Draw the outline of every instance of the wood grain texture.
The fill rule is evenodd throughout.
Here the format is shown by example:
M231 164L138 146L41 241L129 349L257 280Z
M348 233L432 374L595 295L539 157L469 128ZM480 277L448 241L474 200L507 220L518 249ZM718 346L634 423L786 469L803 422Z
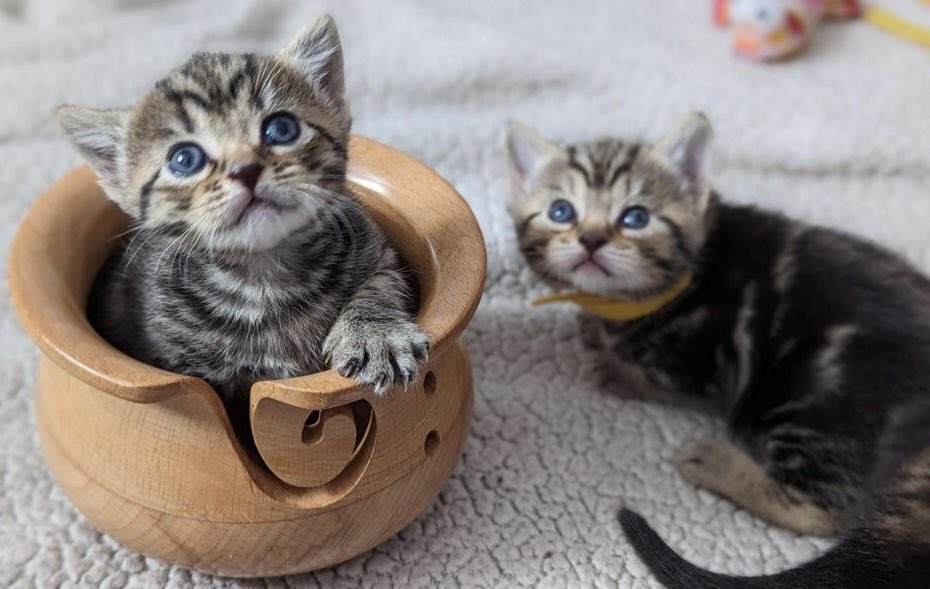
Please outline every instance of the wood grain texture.
M267 576L311 570L349 559L393 535L427 506L451 473L466 438L472 403L471 370L466 353L456 342L480 300L486 268L484 244L474 216L451 186L422 164L383 145L356 136L350 146L349 183L417 274L421 298L418 320L435 344L416 384L380 397L331 371L287 380L256 383L251 392L252 431L261 459L251 456L239 444L217 395L204 381L152 368L116 350L92 330L83 311L91 283L126 220L104 197L87 167L73 171L36 202L16 236L9 273L14 302L24 324L45 355L40 365L36 405L40 439L53 474L79 510L99 527L129 547L150 556L206 572L237 576Z

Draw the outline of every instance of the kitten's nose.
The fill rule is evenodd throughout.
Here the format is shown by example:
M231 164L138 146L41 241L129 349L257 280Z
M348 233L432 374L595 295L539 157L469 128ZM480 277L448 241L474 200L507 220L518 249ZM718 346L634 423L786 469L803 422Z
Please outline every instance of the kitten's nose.
M593 253L607 243L607 239L602 233L585 233L579 236L579 241L589 253Z
M245 165L237 165L232 168L229 173L230 178L240 182L250 190L254 191L257 182L263 170L263 166L257 162Z

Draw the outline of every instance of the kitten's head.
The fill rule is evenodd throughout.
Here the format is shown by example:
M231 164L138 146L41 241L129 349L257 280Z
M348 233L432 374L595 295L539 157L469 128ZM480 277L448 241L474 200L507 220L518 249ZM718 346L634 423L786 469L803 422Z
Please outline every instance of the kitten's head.
M694 113L657 145L649 146L606 140L563 148L550 143L526 126L512 123L507 135L510 187L510 208L523 254L536 272L555 286L572 286L583 292L618 298L636 298L664 290L693 268L705 239L713 198L708 180L709 155L712 133L706 117Z
M159 83L132 108L123 110L96 110L78 107L62 107L57 114L64 131L96 172L102 188L140 227L187 237L207 249L225 251L260 251L272 248L289 235L324 215L328 200L343 187L351 119L344 93L342 50L334 21L327 15L303 32L277 56L198 54Z

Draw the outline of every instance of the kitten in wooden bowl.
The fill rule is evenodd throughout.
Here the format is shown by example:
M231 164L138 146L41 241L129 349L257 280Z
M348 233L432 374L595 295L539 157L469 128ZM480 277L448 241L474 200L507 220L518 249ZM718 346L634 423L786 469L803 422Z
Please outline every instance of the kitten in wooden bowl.
M62 106L58 114L62 128L94 170L106 194L131 218L132 230L121 242L98 278L88 304L91 322L111 343L140 360L171 371L202 377L215 387L239 422L247 409L249 387L258 380L286 378L320 371L330 366L383 394L392 386L413 383L430 347L426 336L414 322L415 294L408 272L397 253L345 184L351 118L344 90L342 49L334 21L327 15L306 30L276 56L197 54L159 83L133 107L114 111Z
M729 426L731 440L701 439L679 450L678 471L694 484L725 497L767 521L803 534L840 535L839 543L824 556L797 569L767 577L741 578L709 573L681 559L634 511L621 510L620 521L631 543L656 576L667 586L693 589L711 587L924 588L930 586L930 282L901 259L879 247L843 233L798 222L768 211L722 203L710 185L709 160L712 132L706 117L694 114L654 147L612 140L558 147L523 125L511 125L507 138L511 194L509 203L522 251L530 266L554 287L580 292L559 298L582 305L585 338L598 346L629 392L640 398L667 391L707 401L719 410Z

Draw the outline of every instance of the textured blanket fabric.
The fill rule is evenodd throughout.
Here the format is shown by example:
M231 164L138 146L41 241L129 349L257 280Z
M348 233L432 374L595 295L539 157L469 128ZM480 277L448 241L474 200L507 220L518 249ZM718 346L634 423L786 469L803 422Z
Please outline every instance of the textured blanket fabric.
M305 22L326 8L334 12L342 32L357 132L396 146L427 162L455 184L474 209L488 240L489 272L485 297L465 338L475 364L476 400L471 435L458 468L430 508L399 535L374 550L334 569L285 579L238 581L192 573L135 555L99 532L72 509L49 475L35 439L32 393L37 352L15 319L4 280L0 292L0 587L100 586L105 587L657 587L622 537L614 516L621 503L636 507L685 557L715 570L747 574L777 571L812 558L830 544L770 527L732 505L686 484L670 463L675 447L691 438L722 433L718 420L685 410L628 402L598 387L590 357L580 346L572 308L555 306L533 311L526 300L541 291L520 262L505 207L501 135L508 117L520 118L557 140L576 140L611 134L652 139L689 109L706 111L718 127L718 188L732 200L759 203L814 221L854 230L888 245L930 271L930 53L857 22L831 24L819 32L809 53L790 63L762 66L741 61L730 54L727 35L711 26L709 0L531 2L333 1L331 6L312 1L0 0L0 249L6 258L15 227L37 195L78 159L57 132L52 109L63 102L103 107L127 104L194 50L275 51ZM878 1L920 19L930 12L910 0Z

